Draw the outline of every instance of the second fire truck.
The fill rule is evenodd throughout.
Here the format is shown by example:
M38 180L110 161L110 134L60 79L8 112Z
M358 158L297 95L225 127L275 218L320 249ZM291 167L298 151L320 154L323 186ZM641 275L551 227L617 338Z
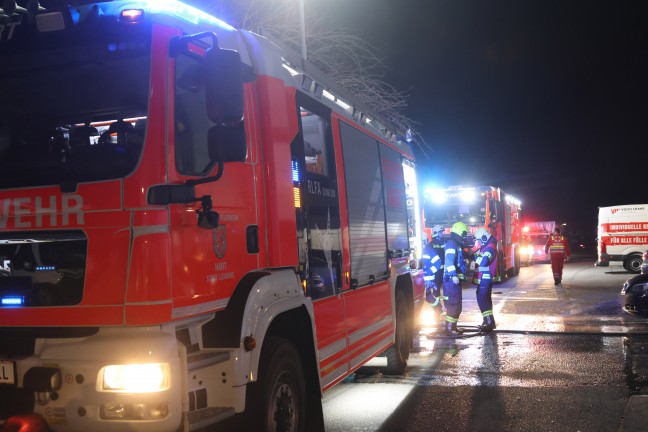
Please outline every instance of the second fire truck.
M487 186L466 187L462 186L454 186L444 189L430 189L425 191L423 209L424 231L428 236L433 225L440 225L444 226L448 235L453 224L457 222L464 222L470 230L468 242L472 244L471 234L481 227L487 227L498 240L499 267L493 281L500 282L505 278L518 275L520 268L521 204L519 200L498 188Z

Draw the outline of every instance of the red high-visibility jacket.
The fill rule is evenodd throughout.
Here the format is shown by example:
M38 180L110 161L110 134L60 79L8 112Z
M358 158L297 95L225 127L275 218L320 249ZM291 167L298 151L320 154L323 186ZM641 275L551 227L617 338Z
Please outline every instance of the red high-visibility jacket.
M570 257L570 252L569 245L565 237L561 235L552 235L549 239L545 246L545 253L549 253L552 257L555 254L561 254L565 257Z

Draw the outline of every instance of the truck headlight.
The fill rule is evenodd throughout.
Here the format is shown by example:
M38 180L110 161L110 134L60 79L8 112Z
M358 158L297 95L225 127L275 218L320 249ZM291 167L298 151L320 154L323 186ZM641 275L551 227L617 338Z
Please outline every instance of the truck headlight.
M148 364L110 365L100 369L98 382L100 386L99 391L112 392L139 393L156 392L164 391L168 389L170 385L170 365L166 363Z

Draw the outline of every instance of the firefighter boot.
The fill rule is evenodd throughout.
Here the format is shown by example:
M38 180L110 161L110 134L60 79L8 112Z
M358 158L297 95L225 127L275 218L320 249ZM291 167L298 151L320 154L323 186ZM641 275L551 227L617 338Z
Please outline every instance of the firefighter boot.
M487 316L483 317L483 323L479 326L478 327L480 331L481 332L486 333L490 332L495 329L496 329L496 326L494 318L491 314Z
M457 328L457 326L456 322L452 322L446 321L445 328L445 332L446 336L454 336L452 337L460 336L463 332Z

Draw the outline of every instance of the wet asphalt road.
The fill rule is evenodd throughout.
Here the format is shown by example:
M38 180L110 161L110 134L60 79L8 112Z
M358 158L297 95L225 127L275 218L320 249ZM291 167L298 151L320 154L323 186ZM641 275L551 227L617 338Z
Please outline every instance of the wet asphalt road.
M624 281L631 276L620 267L600 268L593 266L594 257L571 261L566 265L562 286L554 286L548 263L521 268L520 275L494 287L494 310L498 330L489 336L474 335L458 339L437 338L435 324L428 322L416 340L407 375L403 377L385 377L375 370L386 360L379 358L325 394L323 406L326 432L373 431L583 431L623 431L648 430L648 383L648 320L622 313L619 301L619 291ZM481 322L473 288L464 288L464 309L458 325L467 327Z

